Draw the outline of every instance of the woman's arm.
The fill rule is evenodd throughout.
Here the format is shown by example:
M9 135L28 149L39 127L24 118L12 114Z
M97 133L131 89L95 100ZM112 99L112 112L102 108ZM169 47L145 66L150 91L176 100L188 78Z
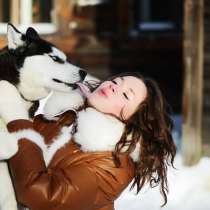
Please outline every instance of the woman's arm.
M95 174L89 168L87 165L83 164L83 167L79 167L71 164L67 167L63 167L59 165L56 168L46 167L43 156L43 151L39 146L30 141L32 139L22 138L18 141L19 145L18 153L9 161L14 181L18 201L31 209L42 210L60 209L75 209L79 210L86 209L91 209L95 199L98 185ZM17 132L24 129L32 130L31 138L33 138L33 124L32 122L24 120L17 120L8 124L8 130L11 132Z

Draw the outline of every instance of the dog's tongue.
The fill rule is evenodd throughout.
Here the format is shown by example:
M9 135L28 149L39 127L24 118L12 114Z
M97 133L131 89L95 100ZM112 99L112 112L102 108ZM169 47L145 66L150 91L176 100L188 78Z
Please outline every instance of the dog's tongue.
M89 97L91 93L88 87L82 83L80 83L78 82L77 84L82 94L87 98Z

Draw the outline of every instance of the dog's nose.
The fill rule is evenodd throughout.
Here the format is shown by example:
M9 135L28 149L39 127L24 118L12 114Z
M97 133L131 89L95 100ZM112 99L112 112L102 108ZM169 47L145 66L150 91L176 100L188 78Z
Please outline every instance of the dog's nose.
M79 70L79 75L80 75L82 82L84 80L87 74L87 72L82 69Z

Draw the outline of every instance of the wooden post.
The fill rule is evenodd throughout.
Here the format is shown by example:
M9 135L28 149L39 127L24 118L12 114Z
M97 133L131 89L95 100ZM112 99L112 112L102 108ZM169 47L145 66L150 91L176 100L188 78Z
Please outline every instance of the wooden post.
M209 72L210 66L210 1L208 0L204 0L204 76L203 95L203 118L202 129L203 133L202 134L203 140L202 145L203 143L203 155L208 156L210 156L210 128L209 130L210 122L210 70Z
M19 0L13 0L9 2L11 3L10 7L10 12L11 22L16 25L20 24L19 23L20 13L19 14L20 10L20 4Z
M30 25L32 22L32 0L21 0L20 5L20 20L21 24L29 26L27 25Z
M188 165L192 165L198 162L200 158L201 154L202 144L202 128L201 130L202 122L202 99L203 77L203 40L204 42L203 33L203 10L204 12L203 0L185 0L185 7L184 30L184 64L185 68L184 77L183 109L183 141L182 149L184 161L184 164Z
M2 0L0 0L0 22L3 22L3 4Z

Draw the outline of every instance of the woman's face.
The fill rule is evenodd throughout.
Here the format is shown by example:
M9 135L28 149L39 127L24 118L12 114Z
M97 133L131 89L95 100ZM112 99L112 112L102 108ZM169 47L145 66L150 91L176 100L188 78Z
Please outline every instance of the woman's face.
M89 105L90 105L97 109L97 110L107 114L111 114L121 118L121 114L125 120L129 118L136 110L139 104L145 99L147 92L146 87L142 80L136 77L132 76L124 76L122 77L116 77L114 80L110 81L106 81L102 83L99 87L88 96L87 100Z

